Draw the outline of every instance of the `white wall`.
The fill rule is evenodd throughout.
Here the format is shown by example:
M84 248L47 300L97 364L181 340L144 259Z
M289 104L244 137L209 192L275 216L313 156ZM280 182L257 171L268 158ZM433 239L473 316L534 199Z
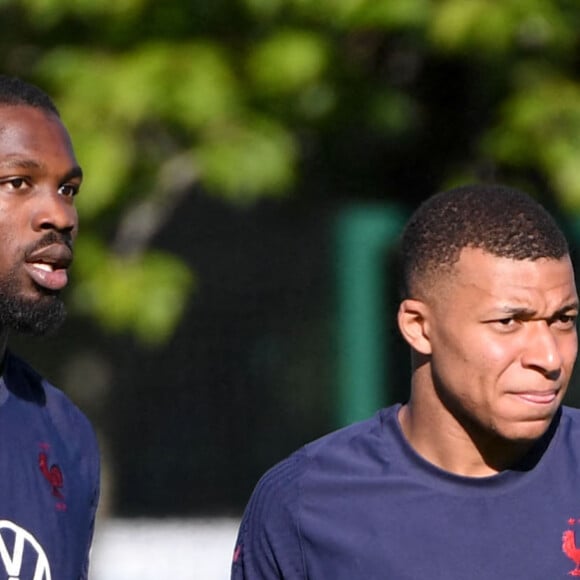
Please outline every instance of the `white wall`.
M100 520L93 546L91 572L91 580L228 580L239 520L231 519L201 520L158 520L148 519L126 520Z

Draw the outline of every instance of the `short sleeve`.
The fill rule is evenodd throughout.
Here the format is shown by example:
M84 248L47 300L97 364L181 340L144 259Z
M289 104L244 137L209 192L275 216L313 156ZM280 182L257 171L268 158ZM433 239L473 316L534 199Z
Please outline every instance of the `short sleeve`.
M304 469L305 457L301 450L279 464L266 473L258 483L244 512L234 552L231 580L306 580L304 565L299 524L300 510L300 478Z

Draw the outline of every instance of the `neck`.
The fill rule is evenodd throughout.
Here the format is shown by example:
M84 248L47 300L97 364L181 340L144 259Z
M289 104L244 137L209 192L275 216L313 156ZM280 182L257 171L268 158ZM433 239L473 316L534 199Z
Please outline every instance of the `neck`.
M458 475L470 477L485 477L494 475L512 466L525 456L533 445L535 441L509 441L490 433L475 425L469 425L454 415L438 400L433 390L426 385L422 391L414 384L409 402L401 408L398 418L404 435L413 449L427 461L448 472Z

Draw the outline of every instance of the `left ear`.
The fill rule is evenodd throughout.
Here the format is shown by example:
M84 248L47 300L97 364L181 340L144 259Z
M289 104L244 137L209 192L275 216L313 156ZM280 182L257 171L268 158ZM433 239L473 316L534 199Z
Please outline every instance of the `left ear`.
M398 314L398 325L401 333L405 339L414 350L425 355L430 355L432 351L430 342L430 338L428 312L428 306L420 300L406 299L400 303Z

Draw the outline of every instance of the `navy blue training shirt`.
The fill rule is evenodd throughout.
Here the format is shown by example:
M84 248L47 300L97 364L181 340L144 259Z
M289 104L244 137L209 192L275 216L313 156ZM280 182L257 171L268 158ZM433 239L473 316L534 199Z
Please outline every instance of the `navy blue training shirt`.
M35 580L87 580L89 553L99 492L99 457L95 435L87 419L64 395L19 359L7 352L2 379L0 381L0 579Z
M397 420L398 405L379 411L374 418L337 431L305 446L269 471L259 482L243 516L232 567L232 580L420 580L558 580L580 575L580 411L564 407L554 420L548 433L519 465L492 477L472 478L450 474L425 461L408 445Z

